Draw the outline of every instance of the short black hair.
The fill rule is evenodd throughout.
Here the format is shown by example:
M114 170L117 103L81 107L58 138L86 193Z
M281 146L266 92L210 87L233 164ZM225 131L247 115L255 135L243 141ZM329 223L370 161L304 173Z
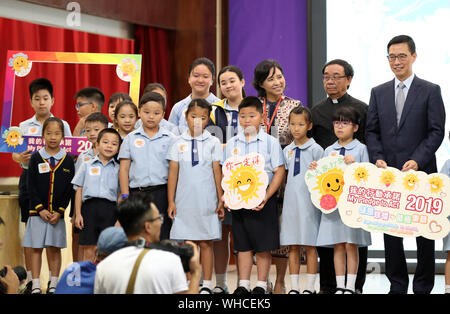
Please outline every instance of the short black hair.
M147 92L149 93L145 93L141 98L139 104L139 109L143 107L142 106L148 102L156 102L161 104L164 112L166 108L166 101L164 97L160 94L156 92Z
M261 61L255 68L254 73L253 87L256 89L259 97L266 97L266 91L261 86L263 83L268 77L273 68L275 71L276 69L280 70L282 74L284 74L283 70L281 66L277 61L269 59Z
M151 218L151 208L152 198L150 193L135 193L122 202L117 206L117 217L120 224L124 230L127 236L135 236L139 235L142 231L144 227L145 221Z
M308 123L312 123L312 114L309 108L300 105L298 106L293 108L289 114L288 121L290 121L292 115L296 114L297 115L305 115L306 119L306 120Z
M53 86L51 82L48 79L44 78L38 78L30 83L29 88L29 93L30 99L32 99L34 94L40 90L47 90L53 99Z
M108 122L109 124L108 118L103 113L99 112L93 112L95 113L91 113L88 117L86 117L85 123L99 122L103 124L106 127L104 128L108 127Z
M330 65L334 65L334 64L342 66L344 68L344 72L346 77L352 77L353 79L354 74L354 70L352 66L346 61L341 59L334 59L334 60L327 62L324 66L322 70L322 74L323 74L325 73L325 69Z
M194 69L196 67L199 65L204 65L208 68L212 75L212 79L214 82L215 74L215 67L213 62L209 59L205 57L200 57L202 58L198 58L193 61L189 69L188 75L189 77L191 73Z
M347 121L351 122L356 125L360 125L361 122L359 113L354 107L350 106L344 106L337 108L334 112L332 117L332 121Z
M153 92L154 90L159 89L163 91L167 98L167 92L165 88L162 84L158 83L154 82L156 83L148 83L143 92L143 95L147 93Z
M42 129L42 135L44 135L44 133L49 124L53 122L57 123L60 128L62 132L64 138L64 125L62 120L56 117L51 117L47 119L44 122Z
M98 135L97 139L97 143L100 143L101 138L106 134L108 134L108 133L117 135L119 140L119 145L122 142L121 137L119 133L116 129L112 128L106 128L102 130L101 130Z
M77 92L74 98L76 99L80 97L85 98L91 102L95 103L100 111L101 111L103 106L105 102L105 97L102 91L99 89L95 87L89 87L81 89Z
M208 110L208 116L209 116L212 110L212 107L210 103L204 99L202 98L196 98L198 99L193 99L189 104L185 113L187 117L187 115L191 110L193 108L196 106L200 107L200 108Z
M243 99L238 108L239 112L244 108L253 107L260 113L262 114L263 112L263 105L259 98L254 96L248 96Z
M111 95L108 102L108 105L117 101L122 101L127 100L132 101L131 97L127 94L126 93L122 93L118 92Z
M390 40L387 46L387 50L389 54L389 49L392 45L397 44L406 43L411 54L417 53L416 52L416 46L414 41L410 36L406 35L400 35L395 37Z

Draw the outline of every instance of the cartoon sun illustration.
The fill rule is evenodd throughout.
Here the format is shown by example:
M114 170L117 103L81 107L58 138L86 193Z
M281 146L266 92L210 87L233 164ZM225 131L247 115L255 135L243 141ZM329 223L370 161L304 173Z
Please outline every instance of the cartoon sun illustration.
M431 193L435 193L435 194L439 193L442 189L444 185L443 182L443 180L437 176L434 176L429 179L430 189L431 187Z
M139 69L138 65L134 59L127 58L122 60L122 64L117 65L117 73L120 78L125 81L131 81L132 78Z
M355 170L354 175L354 177L357 182L359 183L362 181L367 182L369 175L367 169L363 167L359 167Z
M380 178L381 178L381 183L382 183L387 187L388 187L395 182L395 176L393 172L388 170L383 172Z
M334 168L324 173L317 178L318 179L317 183L319 184L313 190L319 190L320 194L322 195L320 199L320 206L324 209L331 209L335 208L343 191L344 181L343 177L345 173L340 169Z
M22 77L27 75L31 70L31 68L32 62L28 60L28 56L27 55L22 53L17 53L19 54L14 54L12 58L9 59L9 66L15 71L16 75L17 75Z
M11 128L5 131L2 137L3 137L5 143L7 143L8 147L14 147L14 149L18 146L23 144L24 140L22 136L22 133L19 127L11 127Z
M417 175L413 174L409 174L405 176L403 183L403 185L405 189L410 191L414 190L419 180L418 179Z
M265 185L261 182L260 175L262 174L262 170L258 172L252 167L242 165L234 170L233 169L229 181L224 182L229 185L229 189L233 190L237 189L237 193L241 196L242 200L248 204L249 200L253 200L253 197L258 197L259 187Z

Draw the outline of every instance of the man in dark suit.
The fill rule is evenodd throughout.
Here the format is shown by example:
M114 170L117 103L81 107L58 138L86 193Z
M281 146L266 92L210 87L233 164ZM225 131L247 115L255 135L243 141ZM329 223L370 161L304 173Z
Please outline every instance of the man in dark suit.
M414 170L429 173L437 172L435 153L443 141L445 126L445 110L439 86L419 78L413 73L412 67L417 57L414 40L405 34L393 38L388 45L388 58L391 69L395 75L395 79L372 89L367 118L366 133L366 143L371 161L381 168L394 167L402 171ZM390 293L406 294L408 287L408 274L403 245L403 239L385 234L384 239L385 249L386 275L391 282ZM434 285L435 267L435 250L434 241L421 237L417 237L417 266L413 282L413 293L430 293Z

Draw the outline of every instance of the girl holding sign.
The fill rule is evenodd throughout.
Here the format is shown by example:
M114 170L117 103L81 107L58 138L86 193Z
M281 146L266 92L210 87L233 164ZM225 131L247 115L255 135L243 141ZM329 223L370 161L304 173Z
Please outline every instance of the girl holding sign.
M61 265L61 248L66 248L66 232L64 218L64 212L69 203L72 190L71 181L74 175L74 165L73 161L60 146L61 141L64 137L64 125L61 119L52 117L43 122L42 135L45 141L46 146L33 154L29 162L28 179L28 184L30 199L30 211L22 246L32 248L31 260L32 282L32 294L41 293L40 274L42 259L42 251L45 247L50 271L50 279L47 289L47 293L53 293L57 284Z
M355 284L358 268L358 246L367 246L371 245L371 238L369 233L359 228L351 228L343 224L338 210L328 214L322 213L317 243L317 246L334 246L334 263L336 276L337 288L336 294L342 294L355 293ZM333 116L334 133L339 140L325 150L324 157L342 155L346 164L350 164L354 162L369 162L369 158L366 146L353 137L358 130L360 122L359 114L353 107L345 106L337 109ZM339 182L329 182L336 188L342 188ZM310 166L311 169L315 169L318 163L314 162ZM345 278L346 265L347 267L347 285Z
M316 245L321 216L319 211L315 208L311 200L308 188L305 182L305 174L308 169L308 166L312 161L321 159L323 155L323 150L321 146L316 143L314 139L308 138L307 134L312 128L312 122L311 113L309 109L305 107L296 107L291 112L289 116L289 127L294 141L283 150L285 161L285 166L288 172L282 213L281 215L280 238L280 245L289 245L289 267L291 283L291 290L288 294L299 294L300 249L300 245L304 247L306 251L307 263L307 285L302 294L313 294L315 290L314 286L317 277L318 263L318 258L315 246Z
M211 111L211 105L204 99L194 99L188 106L186 113L188 128L172 145L166 158L170 161L168 179L168 216L174 221L170 233L170 239L177 240L191 240L200 246L202 270L204 278L203 287L199 292L205 294L213 294L212 278L213 266L213 241L221 239L221 225L220 221L224 216L224 209L221 184L222 174L220 163L223 155L222 145L218 139L205 130Z

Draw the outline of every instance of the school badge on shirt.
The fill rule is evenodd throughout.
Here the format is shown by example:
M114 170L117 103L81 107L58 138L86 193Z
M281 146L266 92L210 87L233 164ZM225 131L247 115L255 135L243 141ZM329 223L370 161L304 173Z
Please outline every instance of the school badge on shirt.
M35 126L33 126L28 129L28 134L31 135L37 135L38 133L38 128Z
M187 150L187 145L185 144L181 144L179 147L179 151L182 152L186 152Z
M134 144L136 148L140 148L144 147L145 143L146 142L142 139L136 139L134 142Z
M38 169L40 174L46 173L50 172L50 167L48 163L42 163L38 164Z
M98 167L91 167L89 170L89 175L94 176L99 176L101 175L101 171L100 167L96 166Z

